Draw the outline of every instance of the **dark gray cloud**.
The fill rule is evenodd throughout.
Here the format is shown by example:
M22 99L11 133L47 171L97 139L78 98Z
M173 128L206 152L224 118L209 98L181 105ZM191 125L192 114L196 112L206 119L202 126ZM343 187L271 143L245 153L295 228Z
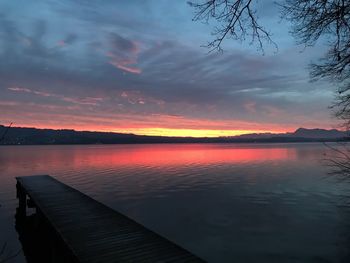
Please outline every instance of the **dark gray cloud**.
M132 52L137 49L136 44L130 40L125 38L121 36L116 33L111 33L110 35L112 47L118 51L116 52L128 52L126 53Z

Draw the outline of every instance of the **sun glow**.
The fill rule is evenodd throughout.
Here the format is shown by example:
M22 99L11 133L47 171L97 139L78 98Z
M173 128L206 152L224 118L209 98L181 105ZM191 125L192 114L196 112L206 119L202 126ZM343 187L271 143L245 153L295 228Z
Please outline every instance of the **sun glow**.
M206 128L200 125L202 127L192 128L179 128L157 127L133 127L133 125L121 127L117 129L111 125L102 125L98 123L94 125L79 122L78 125L69 122L67 123L52 123L48 122L42 123L24 122L18 123L12 126L21 127L28 127L40 129L68 129L78 131L105 132L109 132L129 134L152 136L182 137L193 137L197 138L202 137L225 137L257 133L284 133L293 131L295 128L286 127L286 129L280 129L274 126L265 128L255 125L251 125L257 127L247 127L247 129L230 129L226 127L215 129L210 127ZM218 123L217 127L223 126L222 123ZM10 121L6 122L10 124Z
M155 128L131 128L133 129L113 130L113 132L124 133L131 133L139 135L160 136L184 137L221 137L234 136L246 134L257 133L265 133L269 132L274 133L281 133L286 131L254 130L223 130L191 129L187 129Z

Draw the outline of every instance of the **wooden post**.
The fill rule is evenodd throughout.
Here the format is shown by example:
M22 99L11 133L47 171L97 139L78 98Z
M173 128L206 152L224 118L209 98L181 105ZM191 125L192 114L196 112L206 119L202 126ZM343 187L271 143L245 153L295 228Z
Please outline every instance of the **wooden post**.
M21 217L25 217L26 215L26 197L26 193L25 191L20 184L20 183L17 182L16 186L17 192L17 198L19 199L18 214Z

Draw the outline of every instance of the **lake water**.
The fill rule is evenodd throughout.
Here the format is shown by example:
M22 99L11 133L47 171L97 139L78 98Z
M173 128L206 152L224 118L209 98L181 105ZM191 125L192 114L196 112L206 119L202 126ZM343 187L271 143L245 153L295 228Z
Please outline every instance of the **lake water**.
M186 248L209 262L350 262L350 181L343 177L329 174L323 160L326 154L332 154L331 150L321 144L183 144L127 145L43 146L0 146L0 233L0 243L8 241L7 253L15 252L21 248L14 226L14 216L17 203L15 196L15 177L37 174L49 174L136 220L151 229ZM24 262L24 257L20 255L11 262Z

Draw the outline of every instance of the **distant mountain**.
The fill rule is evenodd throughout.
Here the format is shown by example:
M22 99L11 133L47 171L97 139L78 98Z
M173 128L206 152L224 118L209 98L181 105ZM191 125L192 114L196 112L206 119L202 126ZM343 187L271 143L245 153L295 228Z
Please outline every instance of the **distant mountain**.
M294 137L313 138L341 138L349 136L349 133L347 132L341 131L334 129L329 130L321 129L310 129L300 128L295 131L295 132L290 135Z
M337 139L349 137L349 132L341 131L334 129L327 130L325 129L317 129L319 128L314 129L298 128L298 129L291 133L276 133L278 134L270 133L260 133L246 134L232 137L235 138L255 139L278 138L294 138L317 139Z
M280 137L288 137L289 135L289 133L274 134L275 133L252 133L250 134L246 134L235 136L230 137L232 138L249 139L264 139Z
M56 144L123 144L146 143L253 143L296 142L311 142L334 141L341 141L350 140L348 133L334 129L330 130L318 129L310 129L300 128L292 133L285 133L275 134L271 133L251 134L229 137L206 138L180 137L148 136L141 135L105 132L97 132L83 131L67 130L39 129L33 128L11 127L8 131L4 139L0 144L9 145L32 145L37 144L41 145ZM0 125L0 138L6 130L6 126Z

